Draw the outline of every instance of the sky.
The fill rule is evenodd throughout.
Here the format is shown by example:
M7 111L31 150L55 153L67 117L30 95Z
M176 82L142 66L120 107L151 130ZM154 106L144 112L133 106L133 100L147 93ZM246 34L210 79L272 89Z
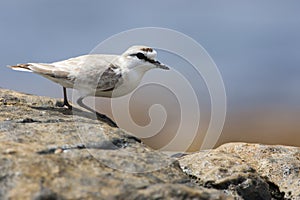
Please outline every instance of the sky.
M271 107L276 108L287 108L295 111L300 111L300 66L300 14L299 10L300 2L295 0L281 1L283 0L249 1L232 0L220 1L215 0L205 1L176 1L170 0L160 1L156 0L146 1L129 1L67 0L62 1L28 0L24 1L14 0L2 0L0 6L0 87L27 93L61 98L61 87L38 75L27 73L19 73L6 68L7 65L30 62L53 62L88 53L101 42L111 36L120 32L135 28L148 27L162 27L179 31L191 37L204 47L216 64L222 76L226 89L228 108L228 113L247 109Z

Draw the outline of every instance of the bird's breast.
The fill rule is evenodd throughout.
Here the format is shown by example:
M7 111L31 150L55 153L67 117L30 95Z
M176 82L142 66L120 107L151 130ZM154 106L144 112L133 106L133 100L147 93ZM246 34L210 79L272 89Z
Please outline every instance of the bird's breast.
M112 97L116 97L123 96L131 92L135 89L137 88L140 83L143 76L143 74L138 73L134 71L128 71L130 72L123 73L121 78L122 80L113 91L112 93Z

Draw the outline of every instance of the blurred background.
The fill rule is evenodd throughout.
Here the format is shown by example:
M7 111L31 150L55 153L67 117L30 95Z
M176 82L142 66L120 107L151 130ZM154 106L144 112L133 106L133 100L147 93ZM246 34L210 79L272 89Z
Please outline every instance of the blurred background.
M227 114L224 128L216 146L229 142L237 141L300 146L300 86L300 2L296 0L282 1L283 0L249 1L228 0L224 1L174 1L170 0L160 1L156 0L146 1L130 1L66 0L62 1L54 0L50 1L30 0L22 1L21 0L0 1L0 87L15 90L26 93L61 98L62 94L61 87L42 77L29 73L18 73L7 68L7 65L30 62L53 62L88 53L102 41L115 34L132 28L152 26L170 28L181 32L193 38L205 48L219 68L226 88L227 98ZM144 125L148 118L143 115L139 116L144 106L138 106L132 111L136 122ZM171 117L170 122L161 134L167 138L169 133L178 126L177 120ZM149 138L144 141L155 148L160 148L163 144L161 138ZM206 124L209 117L209 109L204 109L203 128L198 132L205 131ZM190 150L196 151L201 143L201 134L193 143ZM107 109L108 100L103 100L103 106L99 105L99 111L110 114ZM166 54L158 57L165 63L170 63ZM203 96L208 97L207 91ZM172 115L179 115L175 111Z

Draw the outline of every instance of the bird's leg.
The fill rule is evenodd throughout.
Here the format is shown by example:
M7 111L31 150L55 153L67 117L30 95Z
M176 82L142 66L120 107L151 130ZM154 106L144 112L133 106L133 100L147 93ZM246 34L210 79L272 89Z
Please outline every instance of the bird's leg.
M99 113L96 111L87 106L83 103L83 99L86 97L81 97L77 100L77 104L82 107L86 109L87 110L91 111L91 112L95 113L98 119L102 119L100 120L107 123L111 126L114 127L118 127L116 123L108 117L106 115Z
M62 105L59 105L59 107L62 107L67 106L67 108L71 110L72 108L72 107L69 103L67 97L67 91L65 87L63 87L63 92L64 100Z

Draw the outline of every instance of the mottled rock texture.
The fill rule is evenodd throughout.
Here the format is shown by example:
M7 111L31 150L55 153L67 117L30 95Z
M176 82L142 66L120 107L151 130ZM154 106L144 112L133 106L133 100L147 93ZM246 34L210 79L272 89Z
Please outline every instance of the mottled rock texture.
M232 199L258 200L263 199L300 199L300 182L299 178L300 158L300 148L293 147L238 143L225 144L214 150L203 151L185 156L178 160L169 157L144 145L139 139L120 129L111 127L97 118L91 113L75 108L71 111L65 108L61 108L55 99L24 94L0 88L0 199L32 199L36 200L49 199L173 199L201 199L205 200Z
M300 148L295 147L262 145L258 144L236 143L225 144L214 150L204 151L186 156L180 159L180 164L183 170L193 178L198 185L210 188L221 189L232 195L237 199L261 200L270 199L300 199Z
M73 112L64 108L58 107L57 100L49 98L23 94L3 89L0 90L0 199L108 199L233 199L221 191L198 186L181 169L177 160L171 158L146 146L138 139L119 129L111 127L95 118L93 114L74 108Z
M256 170L259 175L266 178L270 183L273 183L279 187L280 191L285 192L285 198L292 199L300 199L300 148L287 146L273 145L250 144L242 143L233 143L220 146L218 150L227 152L231 154L239 156L243 160Z

